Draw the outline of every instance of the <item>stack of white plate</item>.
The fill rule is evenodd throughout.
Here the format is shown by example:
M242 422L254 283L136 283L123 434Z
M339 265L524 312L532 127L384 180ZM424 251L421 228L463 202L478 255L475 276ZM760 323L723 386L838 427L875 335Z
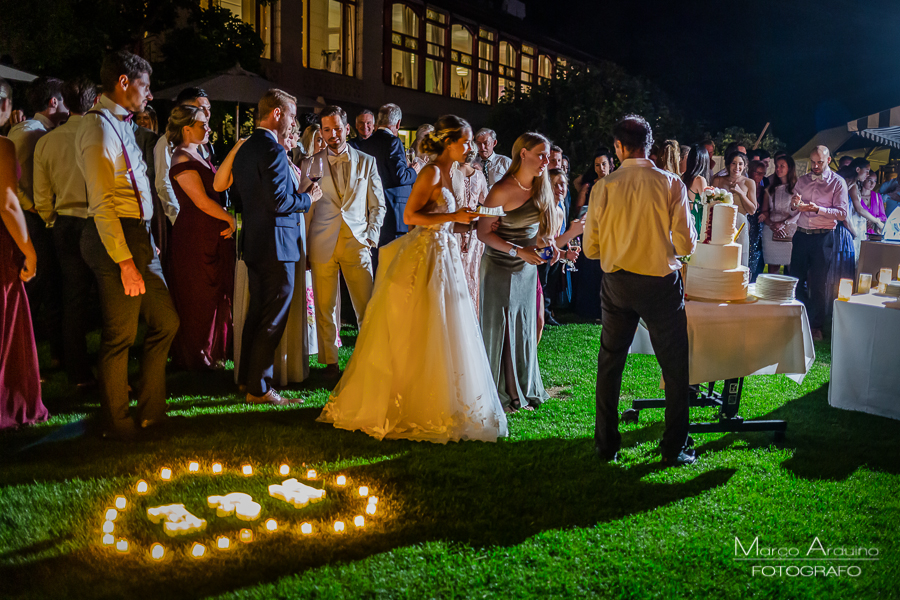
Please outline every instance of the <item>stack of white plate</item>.
M886 294L892 296L896 297L900 297L900 281L893 281L886 284Z
M793 277L775 274L760 274L757 278L754 295L764 300L777 301L791 301L795 299L795 291L798 279Z

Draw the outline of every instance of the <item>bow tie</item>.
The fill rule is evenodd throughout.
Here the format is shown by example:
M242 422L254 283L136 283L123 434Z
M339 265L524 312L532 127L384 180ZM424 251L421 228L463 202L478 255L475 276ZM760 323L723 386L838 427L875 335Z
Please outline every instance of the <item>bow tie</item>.
M811 177L812 181L820 181L824 179L823 175L821 175L811 174Z
M345 163L349 162L348 152L347 154L346 152L339 155L329 155L328 160L330 165L340 165L341 163Z
M134 115L133 113L129 112L123 119L123 121L127 123L131 123L133 119Z

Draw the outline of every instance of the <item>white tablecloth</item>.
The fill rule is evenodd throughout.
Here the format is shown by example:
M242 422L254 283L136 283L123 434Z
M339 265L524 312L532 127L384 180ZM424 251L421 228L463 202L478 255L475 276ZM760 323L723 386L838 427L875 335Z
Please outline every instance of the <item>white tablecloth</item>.
M893 299L872 294L854 295L849 301L834 301L833 324L831 378L829 390L829 405L840 408L867 412L900 420L900 368L898 368L897 353L900 348L900 310L885 308L884 304Z
M805 307L798 301L782 303L759 300L753 303L738 304L686 301L689 348L690 384L699 384L761 374L785 374L799 385L814 362L815 356L812 338ZM654 354L648 332L644 326L639 325L630 353Z

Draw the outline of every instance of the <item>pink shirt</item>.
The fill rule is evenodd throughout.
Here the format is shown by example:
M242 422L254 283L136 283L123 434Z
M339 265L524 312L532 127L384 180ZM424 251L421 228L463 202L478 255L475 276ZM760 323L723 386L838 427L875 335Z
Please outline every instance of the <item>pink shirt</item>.
M814 212L801 212L796 222L799 227L807 229L834 229L837 221L843 221L847 217L849 208L848 189L845 180L827 167L820 176L809 173L799 178L794 190L794 194L800 194L803 202L816 204L819 208L818 214Z

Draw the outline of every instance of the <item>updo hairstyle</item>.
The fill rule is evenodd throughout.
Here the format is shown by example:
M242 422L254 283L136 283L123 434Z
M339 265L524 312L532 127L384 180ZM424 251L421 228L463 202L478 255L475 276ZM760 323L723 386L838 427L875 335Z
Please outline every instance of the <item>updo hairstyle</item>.
M471 130L471 127L467 121L454 115L446 115L439 118L434 125L434 131L427 133L421 141L420 145L420 149L423 153L438 156L442 154L447 146L457 141L462 138L466 130Z

